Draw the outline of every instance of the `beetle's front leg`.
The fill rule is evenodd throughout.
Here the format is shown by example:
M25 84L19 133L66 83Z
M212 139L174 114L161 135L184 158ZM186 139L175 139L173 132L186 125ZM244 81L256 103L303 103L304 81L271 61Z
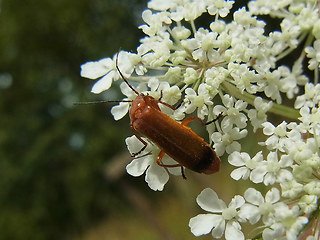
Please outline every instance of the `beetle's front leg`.
M218 120L223 114L224 113L220 113L216 118L208 122L205 122L201 119L199 117L193 116L185 118L181 123L182 125L186 125L190 122L194 120L198 120L201 124L205 126L206 125L208 125Z
M147 142L142 139L138 134L135 129L131 126L131 129L133 133L144 146L137 152L136 153L132 153L131 156L132 157L134 157L138 155L143 151L145 150L147 146Z

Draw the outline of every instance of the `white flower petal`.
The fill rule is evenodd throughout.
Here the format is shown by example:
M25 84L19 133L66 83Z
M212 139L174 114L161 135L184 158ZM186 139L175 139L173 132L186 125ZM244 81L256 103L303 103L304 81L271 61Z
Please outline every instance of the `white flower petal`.
M112 107L111 112L115 120L118 120L124 117L127 113L129 109L129 103L127 102L120 102L120 104L116 106Z
M182 175L181 171L181 167L171 167L167 168L167 169L169 173L177 176L181 176ZM164 164L171 165L177 164L177 162L170 157L166 154L165 154L162 160L163 165Z
M266 167L264 166L260 166L262 167L258 167L254 169L253 169L250 175L250 180L255 183L261 183L263 180L266 173Z
M155 77L151 77L148 82L148 85L151 90L152 91L156 91L159 86L159 80Z
M162 191L164 187L164 185L168 182L169 178L169 176L165 169L166 168L164 168L160 166L155 163L154 163L150 165L146 172L145 180L150 188L155 191Z
M112 83L113 77L113 76L112 72L110 72L95 83L90 91L96 94L98 94L104 91L109 89Z
M217 226L213 229L212 234L212 236L215 238L219 238L217 239L221 238L225 230L225 221L221 216L221 219L218 225L215 225Z
M244 196L247 202L251 203L257 206L258 206L265 201L264 200L264 199L261 193L262 192L260 192L253 188L250 188L245 191Z
M187 96L188 97L193 97L197 96L197 93L193 90L195 89L189 88L188 87L185 91L185 93Z
M133 136L126 138L125 141L128 149L131 154L133 154L139 152L142 148L144 146L142 142L134 135Z
M228 108L232 107L234 103L234 101L233 97L227 94L226 94L222 97L222 101L225 107L226 106Z
M233 170L230 175L234 180L238 180L242 178L242 179L246 180L249 176L250 175L250 171L245 167L240 167L240 168Z
M153 10L163 11L168 9L171 8L175 7L176 3L170 0L153 0L148 2L148 8L155 9Z
M285 233L285 229L283 225L279 223L276 223L272 225L271 228L267 228L263 230L263 235L262 233L263 239L268 240L272 240L276 239L280 237Z
M238 209L236 208L240 208L245 202L244 198L243 197L239 195L235 195L229 204L228 208L232 207Z
M241 144L235 141L232 142L232 143L226 146L226 151L229 155L230 154L235 151L240 151L241 149Z
M267 173L264 178L264 181L263 182L266 186L271 185L275 183L276 179L274 175L275 174Z
M279 140L278 136L274 135L273 135L267 139L265 143L267 145L271 145L272 146L276 145Z
M108 61L113 61L109 58L108 58L104 60L103 59L99 61L89 62L86 63L81 65L81 76L87 78L92 79L96 79L106 74L109 70L105 64L102 64L103 62Z
M229 221L226 226L225 235L226 240L240 240L244 239L244 235L241 230L241 227L239 223L235 221Z
M138 177L136 176L141 176L145 171L150 164L150 162L151 162L149 158L138 158L140 159L135 159L130 162L126 167L127 173L133 176Z
M224 133L225 132L229 132L232 128L233 124L233 120L228 116L226 116L226 118L225 116L221 122L221 127Z
M199 236L204 234L208 234L212 229L215 226L221 221L221 217L220 215L208 214L200 214L195 217L191 218L189 222L189 227L191 228L191 232L196 236Z
M216 193L216 192L209 188L206 188L199 194L196 200L199 206L204 210L211 212L221 212L225 207L226 209L226 204L220 199L219 199L217 194Z
M265 135L272 135L274 133L275 129L274 125L268 122L266 122L261 125L264 127L263 132Z
M229 155L228 160L229 163L234 166L244 166L245 164L245 160L250 159L249 155L246 153L242 153L242 154L239 152L233 152L233 153Z
M247 102L240 100L238 100L235 104L235 108L241 110L246 109L246 108L248 104Z
M273 203L278 202L280 199L280 193L279 189L275 188L273 188L267 192L265 198L266 202Z
M213 110L213 113L216 115L220 115L218 114L223 113L227 111L227 110L224 106L220 105L216 105Z
M244 204L241 208L239 212L239 217L243 219L248 219L252 225L258 222L260 218L260 214L259 209L258 207L250 204Z
M277 178L277 182L282 182L292 180L293 178L292 172L286 169L281 169L279 173Z

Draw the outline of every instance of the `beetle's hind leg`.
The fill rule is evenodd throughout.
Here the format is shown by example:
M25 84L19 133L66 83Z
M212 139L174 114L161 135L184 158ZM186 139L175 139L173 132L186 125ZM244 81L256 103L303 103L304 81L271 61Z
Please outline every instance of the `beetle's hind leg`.
M162 159L165 154L165 153L162 149L158 155L157 160L158 161L156 161L158 165L164 167L168 168L181 167L181 172L183 179L187 179L185 175L183 166L182 165L178 163L179 164L164 164L162 163Z

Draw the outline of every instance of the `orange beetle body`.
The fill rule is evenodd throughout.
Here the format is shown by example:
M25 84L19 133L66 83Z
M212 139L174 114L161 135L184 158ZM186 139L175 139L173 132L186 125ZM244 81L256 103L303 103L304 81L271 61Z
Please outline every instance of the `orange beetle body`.
M145 146L139 153L145 148L147 144L136 132L140 133L149 139L161 149L157 161L160 166L167 167L174 167L183 166L193 171L201 173L210 174L217 172L220 167L220 160L213 149L200 137L188 127L185 125L189 122L195 119L199 120L204 124L202 120L196 117L191 117L187 118L180 124L161 111L158 105L160 103L172 108L172 109L176 109L168 104L149 96L139 94L133 101L130 110L131 127L134 133L137 137ZM178 162L178 164L172 165L166 165L161 162L163 155L168 154L173 159Z

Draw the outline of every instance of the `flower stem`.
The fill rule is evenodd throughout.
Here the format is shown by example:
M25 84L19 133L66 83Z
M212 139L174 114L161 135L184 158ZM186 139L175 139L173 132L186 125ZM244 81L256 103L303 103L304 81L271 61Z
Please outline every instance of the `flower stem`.
M278 61L283 58L287 56L289 54L297 48L289 47L291 48L289 48L284 51L279 55L276 57L276 61ZM307 37L308 33L309 32L304 32L299 38L299 43L300 43ZM312 38L310 40L310 35L313 36L310 34L307 40L305 41L309 43L309 41L312 41Z
M257 96L248 93L244 91L245 92L240 92L238 88L237 88L232 84L228 82L224 81L223 86L224 90L232 96L245 101L251 105L254 106L254 101L256 97ZM300 117L299 111L291 107L283 105L278 104L273 102L272 108L268 111L270 112L278 115L284 117L293 119L297 120L299 116ZM265 100L263 101L268 101L266 100Z
M291 107L274 103L273 104L271 110L270 108L270 112L271 112L278 115L289 118L296 120L300 117L300 115L299 111Z
M193 33L194 36L196 32L196 29L195 24L193 20L190 21L190 22Z

